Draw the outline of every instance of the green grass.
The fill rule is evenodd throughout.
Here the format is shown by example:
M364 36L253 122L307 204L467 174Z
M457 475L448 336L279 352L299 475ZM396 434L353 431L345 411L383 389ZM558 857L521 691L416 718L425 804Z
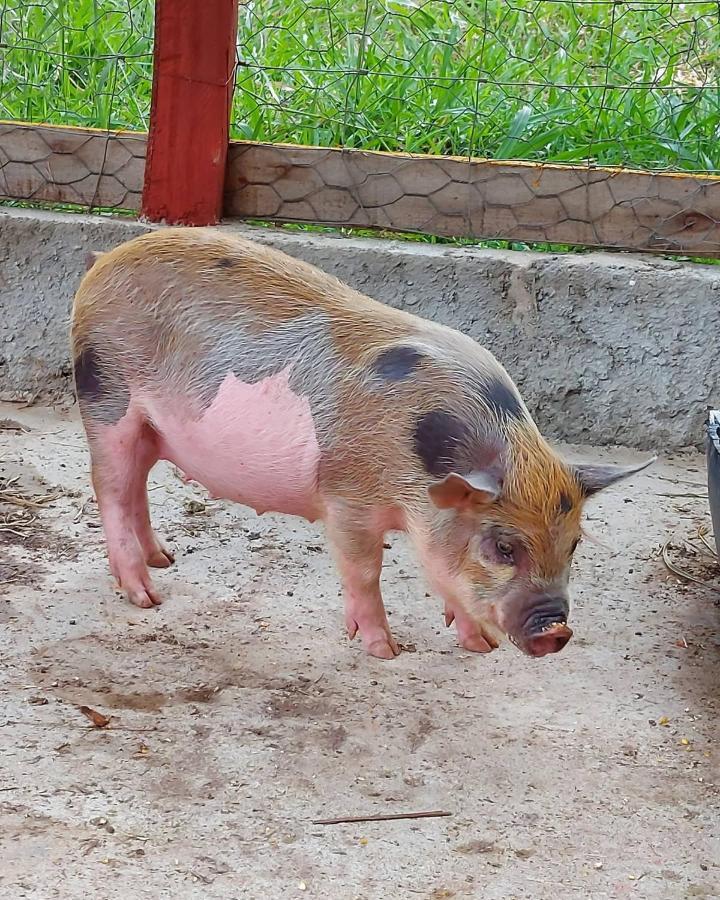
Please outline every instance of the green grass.
M271 0L241 7L240 58L249 65L239 72L235 130L241 137L388 150L571 162L703 170L720 167L719 13L717 4L520 2L501 0L457 0L450 2L326 0Z
M234 102L233 135L244 139L436 153L701 171L720 170L720 13L718 3L581 2L509 2L502 0L252 0L240 6L238 86ZM146 130L151 95L152 0L0 0L0 118Z
M152 75L152 43L154 6L147 0L45 0L0 0L0 118L27 121L103 128L108 127L147 131Z

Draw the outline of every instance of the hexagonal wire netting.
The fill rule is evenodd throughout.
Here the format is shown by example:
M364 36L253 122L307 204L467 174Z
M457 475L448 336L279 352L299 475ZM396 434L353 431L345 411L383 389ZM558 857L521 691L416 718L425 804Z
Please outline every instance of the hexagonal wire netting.
M623 166L655 170L720 171L720 4L707 2L653 3L640 0L528 0L252 0L240 6L234 134L244 139L407 152Z
M139 207L144 173L145 140L129 136L120 138L28 128L20 122L108 129L147 130L151 95L154 10L149 0L0 0L0 119L7 121L0 124L0 191L9 198L67 203L90 208L100 206L135 210Z
M0 0L0 119L38 123L147 131L151 94L154 9L150 0Z
M232 149L225 206L235 214L285 221L412 231L444 236L718 253L720 237L716 198L720 182L617 174L601 167L615 166L655 173L675 171L720 172L720 46L720 3L654 3L638 0L264 0L241 4L233 134L247 140L433 155L432 163L369 155L298 152L286 147ZM482 159L573 164L572 170L467 164Z
M240 4L232 136L246 140L501 159L621 166L652 171L720 172L720 23L720 4L690 0L683 3L653 3L639 0L334 0L251 0ZM153 0L0 0L0 119L146 131L151 97ZM111 205L137 201L137 165L132 174L125 186L110 192ZM92 160L82 178L109 172L99 146L82 152ZM127 146L124 156L135 159L138 147Z

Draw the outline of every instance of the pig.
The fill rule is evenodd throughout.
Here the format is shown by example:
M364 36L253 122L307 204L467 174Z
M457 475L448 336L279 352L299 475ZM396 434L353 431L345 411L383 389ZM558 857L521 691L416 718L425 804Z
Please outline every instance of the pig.
M542 437L510 376L488 350L458 331L376 302L314 267L268 247L221 230L169 228L151 231L104 254L91 254L74 302L71 335L76 390L91 457L91 476L103 524L111 573L131 602L146 609L162 602L147 567L168 567L174 560L151 526L146 480L157 460L168 460L216 497L240 503L260 514L270 511L323 521L341 578L348 636L359 634L367 654L388 660L400 650L389 626L379 585L386 532L407 532L430 585L443 600L446 625L455 624L461 648L488 653L506 636L524 653L537 658L561 650L570 639L568 582L571 559L581 537L581 513L586 498L647 466L568 465Z

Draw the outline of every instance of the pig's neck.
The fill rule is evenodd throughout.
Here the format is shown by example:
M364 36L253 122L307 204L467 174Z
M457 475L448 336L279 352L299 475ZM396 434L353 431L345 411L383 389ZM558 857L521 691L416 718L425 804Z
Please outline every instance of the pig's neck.
M461 604L467 603L470 599L467 595L467 587L462 578L457 564L463 553L463 535L455 511L438 510L433 508L416 515L408 514L407 519L406 531L415 548L429 583L433 591L446 599L450 599Z

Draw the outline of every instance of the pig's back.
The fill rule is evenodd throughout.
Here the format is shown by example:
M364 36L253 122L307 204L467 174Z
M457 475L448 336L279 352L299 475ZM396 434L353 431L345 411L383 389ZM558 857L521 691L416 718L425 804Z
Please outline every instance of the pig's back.
M108 361L133 382L173 388L204 403L215 392L228 372L234 372L242 380L257 380L276 373L291 360L303 359L305 369L314 368L341 377L375 347L412 333L420 320L371 300L314 267L268 247L210 229L169 229L147 233L103 255L85 276L75 298L72 333L75 357L89 346L100 360Z
M250 324L256 332L321 310L332 320L351 316L371 327L381 324L383 328L411 327L415 317L374 301L313 266L267 246L214 230L200 229L167 229L150 232L101 255L83 279L76 297L74 312L74 332L81 338L84 329L98 323L108 326L112 320L125 325L133 323L152 324L163 333L177 331L184 326Z

